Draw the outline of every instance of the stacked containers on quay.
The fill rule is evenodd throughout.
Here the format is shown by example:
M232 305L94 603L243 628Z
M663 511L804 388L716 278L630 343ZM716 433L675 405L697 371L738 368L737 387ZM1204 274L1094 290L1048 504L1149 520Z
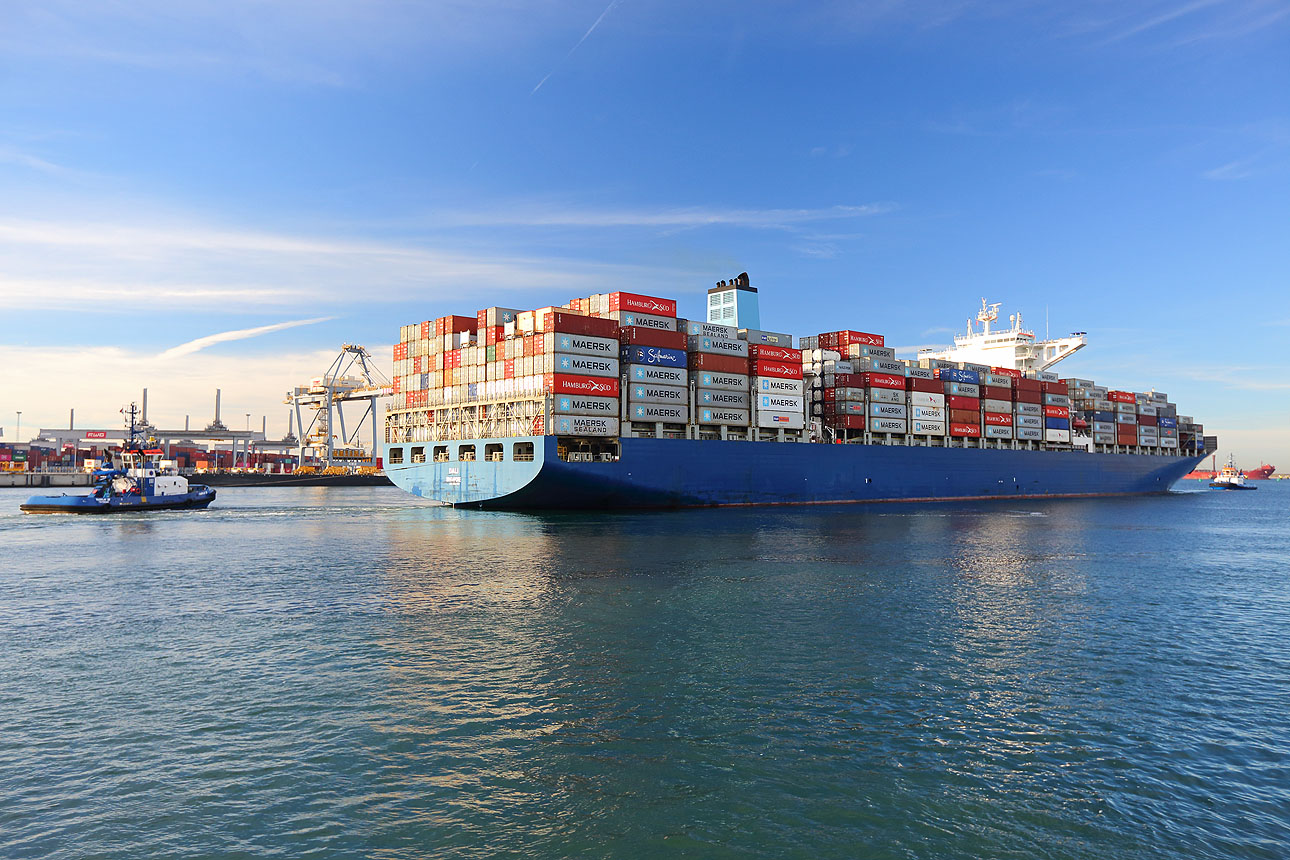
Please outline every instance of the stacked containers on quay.
M1217 442L1156 392L1134 394L1052 374L934 359L900 360L880 334L846 328L803 338L796 349L790 335L732 322L681 319L672 299L616 291L575 299L563 306L528 310L492 307L471 316L447 316L404 327L394 351L395 395L387 420L387 472L396 484L418 495L453 504L501 507L622 507L1159 492L1194 466ZM746 307L753 289L743 277L719 288L740 290L738 307ZM732 302L713 300L728 316Z

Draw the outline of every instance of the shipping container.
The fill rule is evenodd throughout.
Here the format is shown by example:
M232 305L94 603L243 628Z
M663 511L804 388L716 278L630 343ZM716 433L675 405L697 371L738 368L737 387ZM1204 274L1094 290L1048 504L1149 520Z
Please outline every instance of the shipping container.
M801 365L792 362L764 360L758 359L751 362L752 375L759 377L773 377L777 378L801 380L804 374Z
M542 373L557 373L590 376L610 376L617 377L619 373L619 362L617 358L606 358L588 355L572 355L556 353L544 357Z
M1019 440L1034 441L1043 441L1044 431L1042 428L1030 427L1021 427L1019 426L1014 428L1014 437Z
M609 312L606 316L619 322L620 326L650 329L658 331L673 332L677 331L677 320L673 317L659 316L628 311Z
M936 378L946 382L952 382L973 385L978 385L980 378L979 374L973 371L957 369L958 368L938 368L935 370Z
M969 410L975 413L980 411L980 400L974 397L960 396L947 396L946 400L949 408L956 410Z
M946 425L944 421L935 421L913 420L909 422L909 432L915 435L926 436L944 436L946 432Z
M1044 420L1046 430L1070 430L1070 422L1068 418L1062 418L1046 417Z
M643 422L689 423L689 405L655 403L651 402L634 402L629 405L628 414L629 420Z
M983 431L984 438L1001 439L1012 439L1014 435L1013 429L1011 425L1003 425L987 424L983 427Z
M943 382L944 392L948 395L952 395L975 398L980 398L980 386L973 384L954 382Z
M935 380L934 372L930 369L910 365L906 367L905 374L909 378L931 381Z
M880 403L875 403L871 402L868 407L868 414L872 417L892 418L907 419L907 408L904 404Z
M904 405L907 401L907 396L905 392L893 389L873 388L865 389L867 392L867 399L873 402L896 404ZM855 390L853 389L843 389L846 390Z
M678 368L650 365L633 364L628 366L628 379L633 382L649 383L676 386L687 386L689 381L689 376L686 370ZM741 377L745 381L743 387L747 388L746 377Z
M696 405L707 407L715 407L733 409L748 409L751 405L749 391L714 390L708 389L697 389L696 394Z
M564 394L579 394L593 396L617 397L619 393L619 383L617 379L605 377L579 376L560 374L543 375L543 389L557 395Z
M779 412L762 409L757 411L756 418L757 427L765 429L802 429L805 425L804 412Z
M902 418L876 417L870 416L868 424L868 428L870 432L903 434L907 432L908 425L906 420Z
M802 364L802 354L800 350L787 347L773 346L749 343L748 348L748 354L751 359L788 362Z
M907 380L903 377L891 374L871 372L867 373L856 374L859 379L859 386L869 388L886 388L898 390L906 390Z
M907 401L911 406L943 408L945 405L945 395L936 393L910 392L907 395Z
M793 338L791 334L748 329L739 329L737 333L738 339L744 340L751 344L760 344L787 347L793 347Z
M981 410L987 412L1012 414L1014 404L1009 400L981 399Z
M608 293L608 312L623 311L666 317L676 317L676 300L667 299L623 292Z
M749 390L750 377L745 374L732 374L705 371L694 374L695 385L700 389L724 390L733 391L745 391ZM795 393L802 393L799 388Z
M980 412L976 409L956 409L951 407L948 411L949 419L950 423L954 424L971 423L980 424Z
M1027 403L1019 402L1014 404L1013 410L1016 415L1034 416L1043 417L1043 407L1037 403Z
M1052 429L1045 429L1044 434L1044 441L1051 443L1069 443L1071 438L1070 430Z
M920 406L910 405L908 412L909 418L925 422L935 422L944 423L947 417L947 412L944 408L928 406Z
M1014 417L1011 412L1002 412L984 411L982 417L982 424L988 425L1012 427L1014 422Z
M760 394L755 401L757 409L766 411L779 412L786 412L791 411L804 412L804 401L802 397L796 396L769 394Z
M761 394L785 396L802 396L804 392L804 382L800 379L787 379L776 377L763 377L759 376L753 378L753 389Z
M735 327L700 321L685 320L681 321L680 330L688 336L711 337L726 340L738 340L738 329Z
M639 365L651 365L678 368L685 368L689 362L689 356L684 351L657 347L631 345L623 347L620 354L621 360L624 364Z
M617 418L595 416L563 415L553 417L551 422L554 433L558 435L599 436L617 436L619 432L619 423Z
M957 423L951 422L949 426L949 435L956 437L979 438L982 431L979 425L971 423Z
M991 372L982 374L980 384L988 386L1006 388L1010 391L1013 387L1013 380L1011 376L1000 374L991 370Z
M687 351L691 353L699 353L748 358L748 342L734 339L727 339L704 336L688 336L687 341Z
M619 331L618 338L621 343L636 346L648 346L685 351L687 344L687 337L684 333L637 327L622 327Z
M678 404L688 404L689 398L688 388L661 385L646 383L633 383L627 386L626 395L630 402Z
M735 356L718 355L702 353L693 353L688 356L689 369L694 370L702 370L747 375L749 374L749 360Z
M750 410L738 410L702 407L697 410L698 419L697 423L704 425L713 425L748 426L750 422Z
M581 415L596 415L618 417L619 413L619 399L615 397L587 397L575 395L560 395L553 398L552 403L552 414Z

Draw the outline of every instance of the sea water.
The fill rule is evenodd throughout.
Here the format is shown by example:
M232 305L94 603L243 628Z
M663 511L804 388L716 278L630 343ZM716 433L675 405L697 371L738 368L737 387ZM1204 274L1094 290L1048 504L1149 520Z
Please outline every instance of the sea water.
M1143 498L538 515L436 509L395 489L223 489L211 510L89 517L19 515L23 491L0 491L0 855L7 858L464 857L1286 858L1290 843L1290 486L1263 482L1257 492L1211 492L1186 481L1180 493Z

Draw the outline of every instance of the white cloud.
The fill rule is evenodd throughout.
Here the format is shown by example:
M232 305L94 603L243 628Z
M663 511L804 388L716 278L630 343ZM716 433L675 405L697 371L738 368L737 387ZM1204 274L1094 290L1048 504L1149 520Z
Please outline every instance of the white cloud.
M801 224L875 216L892 212L896 207L888 202L816 208L729 209L696 207L667 209L634 209L600 210L529 206L443 213L442 223L469 226L583 227L591 228L601 227L690 228L709 226L726 226L763 229L787 229Z

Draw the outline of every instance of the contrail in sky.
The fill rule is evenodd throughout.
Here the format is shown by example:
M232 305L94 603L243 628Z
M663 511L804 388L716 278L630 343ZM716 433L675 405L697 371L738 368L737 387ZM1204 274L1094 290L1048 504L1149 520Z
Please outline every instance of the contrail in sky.
M227 331L195 339L172 348L158 355L158 359L166 360L177 358L194 353L213 345L224 342L246 339L290 328L318 323L334 319L334 317L323 317L284 322L247 329Z
M563 59L554 66L531 91L530 95L535 94L545 83L573 54L577 49L598 27L614 7L618 5L621 0L611 0L607 7L590 27L568 52Z

